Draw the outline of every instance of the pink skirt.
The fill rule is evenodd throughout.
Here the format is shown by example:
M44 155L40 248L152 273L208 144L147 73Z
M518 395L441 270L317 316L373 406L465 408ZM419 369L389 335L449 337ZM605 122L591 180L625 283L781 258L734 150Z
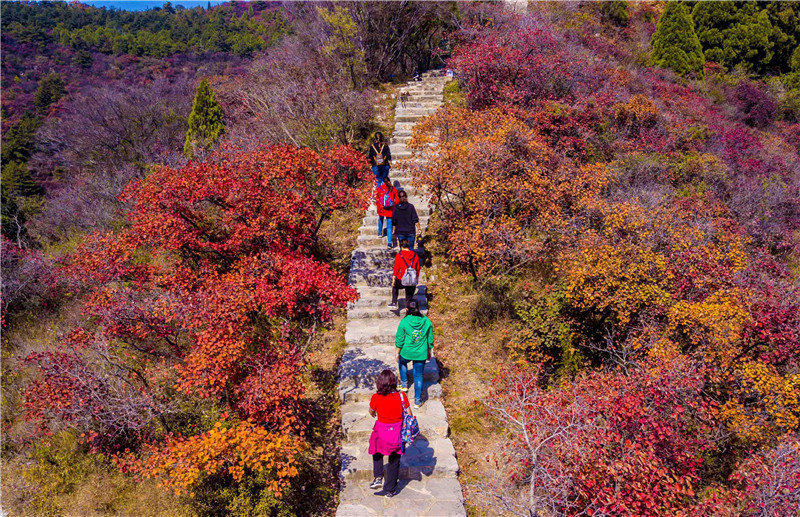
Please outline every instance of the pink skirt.
M395 452L402 455L403 451L401 445L401 435L402 421L391 424L382 423L377 420L374 425L372 433L369 440L369 446L368 453L371 455L376 453L380 453L384 455L388 455Z

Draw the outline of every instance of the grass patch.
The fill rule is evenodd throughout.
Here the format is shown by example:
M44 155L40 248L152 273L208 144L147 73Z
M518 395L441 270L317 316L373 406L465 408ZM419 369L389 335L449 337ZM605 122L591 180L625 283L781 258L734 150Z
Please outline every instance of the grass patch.
M512 327L508 312L508 303L502 285L495 289L496 296L489 297L477 291L470 276L440 258L428 269L428 288L433 297L428 315L432 321L435 331L434 355L440 362L445 405L451 428L451 439L456 451L461 471L459 476L464 490L465 502L469 515L482 515L480 502L483 498L475 483L494 469L487 460L486 451L496 450L502 439L502 430L493 418L487 415L482 402L488 394L501 365L508 362L507 345ZM446 252L435 237L427 243L434 257L446 257ZM428 235L435 236L439 218L435 212L431 218Z

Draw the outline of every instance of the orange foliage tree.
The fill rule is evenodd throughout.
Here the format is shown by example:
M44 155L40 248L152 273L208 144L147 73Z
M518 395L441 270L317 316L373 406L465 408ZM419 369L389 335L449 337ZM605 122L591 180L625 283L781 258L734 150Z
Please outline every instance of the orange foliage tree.
M539 133L518 116L500 109L477 111L449 106L416 125L410 147L425 157L415 165L418 181L430 189L441 215L442 231L452 257L458 262L467 265L475 276L497 274L551 256L557 236L570 233L572 220L590 207L595 197L608 181L608 172L603 164L588 164L572 167L570 160L559 160Z

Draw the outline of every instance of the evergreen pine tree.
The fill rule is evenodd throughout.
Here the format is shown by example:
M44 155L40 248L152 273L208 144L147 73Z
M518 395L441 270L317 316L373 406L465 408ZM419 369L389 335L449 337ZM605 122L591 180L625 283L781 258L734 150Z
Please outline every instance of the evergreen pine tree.
M66 94L65 84L62 78L56 72L52 72L40 81L34 96L34 103L37 108L44 110L59 99Z
M653 63L658 66L671 69L680 75L695 74L699 77L703 77L705 59L699 39L695 31L694 24L690 11L685 5L676 1L668 1L651 40Z
M197 89L193 107L188 120L188 129L183 152L188 157L194 156L196 150L209 148L216 142L224 131L223 114L222 109L215 99L214 93L207 80L203 79Z

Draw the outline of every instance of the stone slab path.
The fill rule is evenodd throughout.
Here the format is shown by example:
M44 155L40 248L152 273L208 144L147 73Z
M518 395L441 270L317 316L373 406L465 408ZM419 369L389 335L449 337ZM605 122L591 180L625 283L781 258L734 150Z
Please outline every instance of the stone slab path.
M453 517L466 515L461 487L457 477L459 469L453 446L449 438L449 426L445 409L440 400L442 393L437 362L432 358L424 367L423 406L414 412L420 424L421 435L401 459L399 493L393 498L373 495L378 491L368 488L372 477L372 458L367 454L368 442L374 420L368 413L369 399L375 391L374 379L379 372L387 368L397 371L394 348L394 337L400 319L404 314L401 290L400 310L391 310L387 307L391 294L391 274L395 251L386 249L386 238L377 236L377 210L373 204L367 211L359 230L358 247L352 253L349 283L359 289L360 299L349 306L345 338L348 344L343 356L339 372L339 390L344 438L341 451L342 469L342 489L336 517L397 516L418 516ZM405 102L398 102L395 114L395 129L390 143L393 159L393 167L390 176L396 187L404 189L409 195L409 202L415 205L424 232L431 211L423 194L410 185L411 176L402 163L412 155L406 148L414 124L420 119L435 111L442 103L442 91L447 78L434 74L424 74L422 81L407 83L399 92L408 94ZM423 269L416 297L423 309L427 309L425 274ZM413 400L413 386L409 390L409 398Z

